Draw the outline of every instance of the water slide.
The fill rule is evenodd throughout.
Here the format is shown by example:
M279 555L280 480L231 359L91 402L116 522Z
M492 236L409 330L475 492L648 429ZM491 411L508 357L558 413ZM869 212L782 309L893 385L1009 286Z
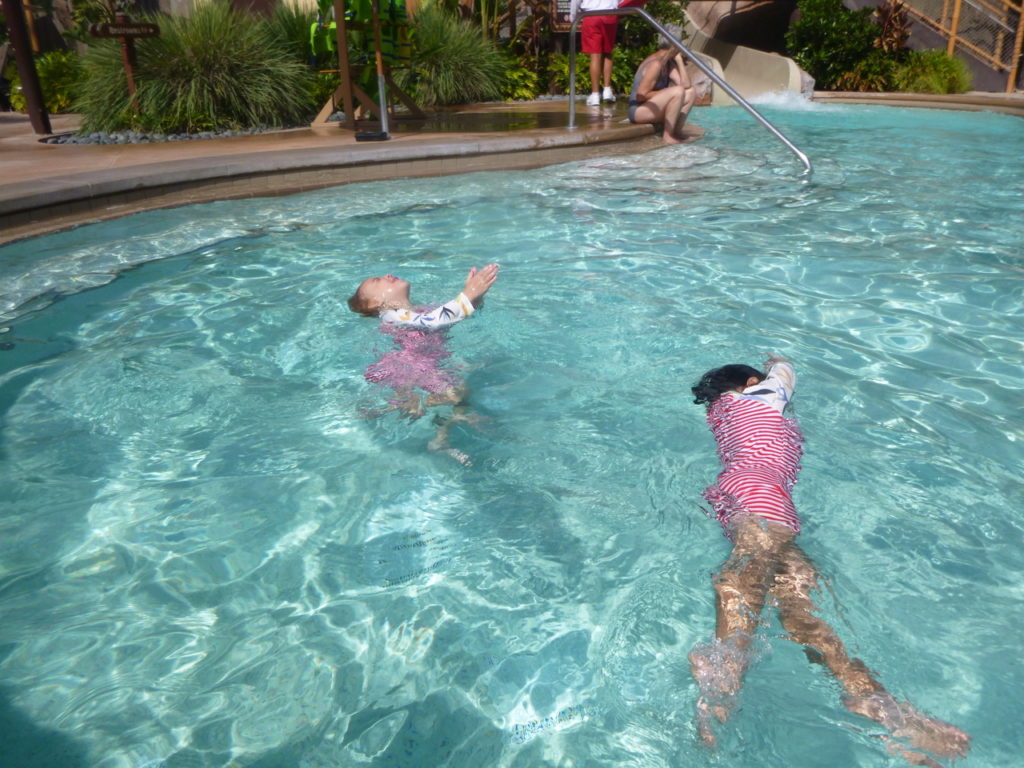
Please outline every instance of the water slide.
M813 88L813 81L790 59L769 51L782 49L784 35L797 0L695 0L686 9L687 23L685 28L688 35L687 44L695 53L701 54L722 77L745 98L749 99L769 92L788 91L809 93ZM716 87L712 92L712 104L731 104L733 99Z

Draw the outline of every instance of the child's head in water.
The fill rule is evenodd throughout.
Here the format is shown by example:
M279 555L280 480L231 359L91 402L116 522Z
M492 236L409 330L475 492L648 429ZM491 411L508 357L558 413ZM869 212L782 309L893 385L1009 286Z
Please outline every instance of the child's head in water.
M711 405L724 393L730 391L741 391L747 387L760 382L765 379L765 374L750 366L742 364L730 364L706 372L697 383L691 389L695 398L693 403Z
M384 276L368 278L361 283L355 292L348 300L348 307L354 312L369 317L375 317L387 309L400 309L409 308L411 304L409 296L410 284L406 281L389 274Z

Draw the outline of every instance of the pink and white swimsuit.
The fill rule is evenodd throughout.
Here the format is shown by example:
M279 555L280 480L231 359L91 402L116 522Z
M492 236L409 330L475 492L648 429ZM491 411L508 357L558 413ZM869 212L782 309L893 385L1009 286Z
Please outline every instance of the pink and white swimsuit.
M474 310L473 303L461 292L457 298L438 307L424 310L402 309L386 310L380 314L382 332L394 338L396 347L383 354L378 361L368 366L364 374L367 381L384 385L396 391L406 391L418 388L430 393L442 393L457 385L460 381L453 372L441 367L441 362L450 357L444 334L439 331L471 315Z
M800 468L803 437L795 421L784 416L783 411L790 400L795 386L795 374L791 365L782 361L771 364L764 381L747 388L742 393L726 392L708 408L707 423L718 445L718 453L723 466L716 483L705 490L704 497L711 505L716 519L727 529L732 516L743 513L753 514L788 527L798 533L800 521L790 494Z

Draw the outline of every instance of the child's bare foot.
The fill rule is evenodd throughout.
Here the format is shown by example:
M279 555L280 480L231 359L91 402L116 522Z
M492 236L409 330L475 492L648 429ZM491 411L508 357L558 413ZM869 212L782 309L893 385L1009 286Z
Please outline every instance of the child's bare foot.
M714 721L725 723L736 705L738 692L747 663L747 655L730 646L717 641L696 646L689 655L692 674L700 690L696 707L698 734L707 747L714 747L717 740L713 730Z
M919 712L906 702L899 702L887 692L877 692L862 696L845 696L843 702L849 711L876 721L891 732L894 737L905 742L914 748L924 750L938 756L956 758L965 756L970 746L970 736L960 729L939 719L930 717ZM920 757L924 761L914 763L928 765L927 757L901 749L904 757L913 763L915 758Z
M472 461L466 453L450 446L447 433L447 423L438 432L436 436L429 442L427 447L430 452L442 453L449 456L465 466L472 466Z
M428 451L444 454L449 456L465 466L472 466L472 461L467 453L449 446L446 438L435 438L428 443Z

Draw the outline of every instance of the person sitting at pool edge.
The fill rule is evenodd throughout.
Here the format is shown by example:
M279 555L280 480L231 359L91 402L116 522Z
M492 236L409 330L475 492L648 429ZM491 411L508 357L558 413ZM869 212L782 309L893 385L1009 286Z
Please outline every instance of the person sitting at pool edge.
M686 71L684 59L670 42L662 40L658 50L643 61L637 69L629 99L628 119L635 124L663 124L663 142L670 144L680 143L684 140L683 127L696 98L696 92Z

